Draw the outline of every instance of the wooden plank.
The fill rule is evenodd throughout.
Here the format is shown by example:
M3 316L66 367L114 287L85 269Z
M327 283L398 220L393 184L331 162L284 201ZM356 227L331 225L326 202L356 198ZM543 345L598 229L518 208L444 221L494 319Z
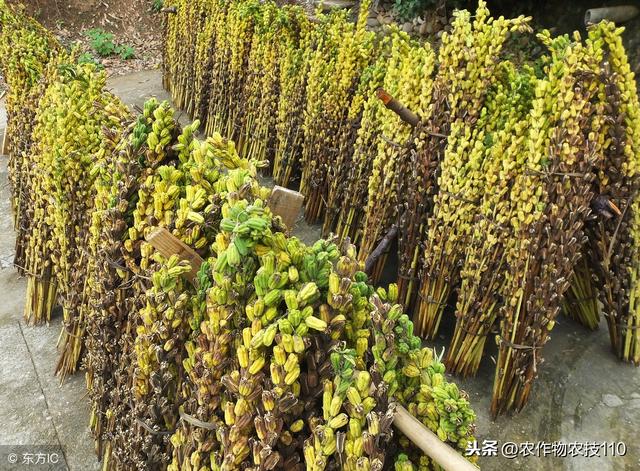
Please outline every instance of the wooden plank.
M3 135L2 146L0 151L0 155L8 155L8 144L9 144L7 136L8 135L6 126L3 133Z
M303 195L301 193L279 186L275 186L272 191L271 195L268 202L268 206L274 214L280 216L287 228L291 229L294 227L299 215L304 199Z
M396 413L394 419L394 426L404 434L411 441L438 464L446 471L479 471L476 467L446 443L442 442L438 437L414 417L402 406L396 404Z
M201 256L165 228L157 228L146 237L146 240L163 255L167 257L177 254L180 258L189 262L192 268L190 272L184 275L193 283L199 270L204 261Z

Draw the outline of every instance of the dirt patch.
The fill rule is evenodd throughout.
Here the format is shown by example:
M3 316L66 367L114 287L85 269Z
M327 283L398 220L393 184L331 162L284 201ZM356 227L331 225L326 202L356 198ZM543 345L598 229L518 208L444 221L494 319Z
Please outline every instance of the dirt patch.
M161 61L162 29L162 13L153 12L153 0L9 0L9 3L25 5L27 12L49 29L55 33L62 43L69 46L79 43L82 51L90 53L104 65L110 75L120 75L134 71L158 67ZM124 61L117 54L104 58L91 49L86 31L97 28L113 34L113 42L122 46L130 46L134 49L135 57Z

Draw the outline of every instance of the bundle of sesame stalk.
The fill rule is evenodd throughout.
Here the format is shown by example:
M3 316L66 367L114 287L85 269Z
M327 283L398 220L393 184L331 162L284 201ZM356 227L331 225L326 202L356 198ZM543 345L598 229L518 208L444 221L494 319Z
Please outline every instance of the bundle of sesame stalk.
M376 150L377 135L374 130L378 127L384 114L382 104L374 95L376 89L381 86L384 78L389 50L388 42L380 44L380 58L363 75L362 99L353 101L358 107L359 123L353 143L352 155L341 154L342 164L336 172L335 177L330 182L327 210L322 232L326 234L333 232L341 240L349 239L355 241L360 235L358 231L363 209L366 204L367 184ZM352 117L356 114L351 112Z
M515 180L523 171L523 159L505 160L504 155L520 156L524 154L526 123L525 119L530 111L533 89L536 80L533 70L527 66L518 72L510 62L503 62L499 71L499 81L489 93L486 108L481 112L495 123L494 131L488 136L490 148L482 164L481 171L485 177L485 185L493 189L483 195L474 219L460 274L462 280L458 294L456 306L457 323L448 352L447 365L454 371L465 375L476 373L481 359L485 342L497 318L500 302L499 295L507 267L504 255L513 240L508 225L511 212L511 201L508 196Z
M360 237L355 238L360 248L359 257L364 261L384 236L386 232L397 219L400 209L402 176L411 173L410 161L405 150L413 129L391 111L384 109L379 128L376 129L375 156L368 182L366 206L364 212ZM403 32L393 30L383 89L422 118L427 114L431 91L435 55L431 49L412 40ZM374 280L380 276L386 257L382 256L371 273Z
M604 139L592 139L600 134L603 121L601 114L605 104L599 100L597 75L602 57L597 29L592 30L584 45L577 34L572 42L567 36L551 39L547 33L539 36L551 52L545 64L546 77L537 81L531 115L531 125L526 145L525 170L515 181L511 193L514 209L511 222L516 240L505 256L512 270L506 277L500 333L496 338L499 348L492 406L494 414L508 409L519 410L527 400L541 357L539 350L547 340L560 308L561 297L569 287L574 267L579 258L584 236L584 225L594 194L595 169L602 154L602 146L606 146Z
M306 89L306 100L303 126L304 138L300 165L302 170L300 190L305 196L305 218L310 222L320 221L325 212L325 204L329 181L329 169L338 158L340 151L349 151L351 146L345 145L353 134L354 119L359 113L349 114L351 101L361 99L355 96L363 69L373 62L377 53L374 34L366 30L366 20L370 2L362 2L357 20L354 24L347 18L346 11L329 16L316 29L314 38L315 47L310 51Z
M615 354L624 361L640 365L640 314L638 301L638 251L640 236L638 225L640 196L638 192L640 183L638 172L640 141L640 108L635 77L631 71L622 43L622 30L609 22L590 31L589 38L602 56L601 80L599 84L599 99L604 102L603 119L603 136L598 139L603 156L597 168L598 178L596 190L601 197L593 205L600 217L589 223L587 228L590 250L586 253L589 267L597 282L596 294L603 307L603 314L607 322L612 346ZM614 204L606 205L607 200Z
M210 3L218 6L219 2L197 2L182 2L173 20L165 23L165 34L166 38L163 50L163 84L172 93L175 104L180 108L202 112L200 105L207 102L204 98L208 94L207 89L209 84L205 83L211 63L207 56L215 46L211 37L218 29L211 29L211 23L215 17L205 20L205 15L200 14L201 9L208 8ZM179 59L173 61L168 60L174 57Z
M511 20L491 18L485 4L481 2L472 22L467 11L458 12L451 32L443 36L443 46L453 69L458 71L451 78L447 99L451 122L445 151L440 165L439 190L434 200L434 213L429 219L425 245L424 260L418 304L416 308L416 325L420 334L432 338L436 335L445 308L453 291L460 279L460 268L471 227L484 190L484 174L481 168L490 148L486 144L487 136L493 132L497 123L485 110L488 91L497 79L496 69L499 63L499 56L510 33L528 31L527 19L523 17ZM460 47L466 42L470 43L471 47Z
M0 37L0 64L3 76L9 89L5 104L7 116L7 124L4 135L5 151L8 155L8 174L12 197L11 205L14 211L14 225L18 235L16 239L16 251L14 262L21 275L25 274L26 261L25 257L26 241L33 212L33 194L29 192L28 171L31 160L31 150L33 143L31 136L38 102L43 93L48 76L45 72L52 57L60 50L60 46L53 36L39 24L24 14L21 9L7 6L3 0L0 4L0 23L2 30Z
M170 147L178 130L173 118L173 110L166 104L151 100L145 104L142 114L133 122L110 137L114 151L95 167L96 204L92 216L91 235L88 249L92 266L88 286L88 314L86 318L86 369L87 385L92 406L91 426L96 442L96 453L108 463L112 447L105 437L112 437L123 411L129 404L118 402L122 389L128 394L128 378L119 366L132 347L131 332L127 323L130 313L140 304L140 285L134 282L141 276L134 243L130 241L129 227L133 225L133 212L138 200L138 190L145 181L171 154Z
M389 51L389 43L386 37L378 46L378 58L373 64L364 69L360 77L360 81L351 102L346 119L351 125L342 127L340 134L336 138L337 157L327 169L327 193L324 200L326 212L324 216L322 231L324 236L340 232L339 227L342 221L343 213L350 209L363 208L366 195L366 189L367 178L361 178L364 173L369 173L371 168L370 162L365 160L363 147L372 145L373 128L361 122L380 118L379 100L374 99L376 90L381 86L384 78ZM359 136L360 131L365 131L365 135ZM353 204L346 204L349 200Z
M309 51L308 42L311 37L311 24L302 12L292 7L291 13L296 17L297 23L293 23L295 34L287 34L285 43L281 43L279 65L276 124L276 147L273 159L272 170L273 177L276 184L286 187L293 185L300 177L300 170L299 165L304 135L303 127L304 117L304 105L306 98L306 79Z

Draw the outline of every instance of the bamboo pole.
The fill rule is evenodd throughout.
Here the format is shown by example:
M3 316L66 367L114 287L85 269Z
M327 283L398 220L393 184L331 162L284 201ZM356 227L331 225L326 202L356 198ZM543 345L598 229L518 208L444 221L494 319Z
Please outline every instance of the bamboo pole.
M631 5L625 5L621 6L616 6L588 9L585 13L585 25L595 24L603 20L608 20L617 23L622 23L630 20L636 17L640 13L640 9L638 7Z
M418 116L393 97L382 88L378 88L375 95L382 101L385 107L396 113L402 120L413 127L414 127L418 124L420 120Z
M476 471L479 469L448 445L440 440L438 437L408 412L405 408L400 405L396 404L396 411L393 424L400 431L412 442L446 471Z

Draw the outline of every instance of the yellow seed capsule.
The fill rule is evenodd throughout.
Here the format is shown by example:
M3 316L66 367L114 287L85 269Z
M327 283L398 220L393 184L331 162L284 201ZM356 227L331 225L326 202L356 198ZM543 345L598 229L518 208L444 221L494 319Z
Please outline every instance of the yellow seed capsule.
M254 360L249 369L249 373L253 375L257 374L263 367L265 364L265 358L261 356L255 360Z
M356 380L356 386L358 390L362 396L367 396L370 386L371 377L368 371L359 371Z
M357 457L361 457L363 455L364 449L364 442L362 436L360 436L354 439L353 450L353 455Z
M300 374L300 368L301 367L297 366L293 370L286 374L285 379L285 383L288 385L292 385L298 378Z
M283 348L279 345L275 345L273 348L273 354L274 362L278 365L284 365L287 360L287 356Z
M293 371L293 369L299 365L299 361L298 357L295 353L291 353L288 357L286 363L284 364L284 368L287 373Z
M305 319L305 324L311 329L317 330L322 332L326 330L327 328L327 323L321 319L318 318L314 316L310 316L306 318Z
M323 444L322 450L323 454L327 456L331 456L332 455L336 452L337 448L337 442L334 436L333 438L324 445Z
M267 347L271 346L275 338L275 336L278 330L278 328L276 324L272 324L267 328L263 337L263 345L267 346Z
M363 405L365 414L368 413L374 409L376 405L376 402L374 398L369 396L369 397L364 398L362 403Z
M270 411L274 410L275 406L275 402L274 397L272 393L268 391L264 391L262 395L262 402L264 407L266 411Z
M301 431L302 430L304 426L304 421L301 419L299 419L292 424L291 423L290 429L293 433L297 433Z
M356 471L370 471L371 468L369 459L366 457L363 457L359 458L356 464Z
M271 363L270 366L270 370L272 382L276 385L277 385L281 384L283 380L282 373L282 367L275 364L276 363Z
M233 402L229 401L225 403L224 411L225 423L228 425L234 425L235 421L234 405Z
M292 353L294 350L294 346L293 339L292 335L288 334L282 334L282 344L284 348L286 353Z
M253 336L249 327L245 327L242 332L243 338L243 343L246 348L249 348L251 345L251 341L253 337Z
M335 430L336 429L343 427L349 422L349 418L346 413L341 413L334 417L328 422L328 426Z
M360 420L356 418L351 418L349 421L349 432L350 438L356 439L354 438L359 437L360 437L362 433L362 425Z
M338 396L334 396L331 401L329 411L330 417L335 417L339 412L342 406L343 400L342 398Z
M378 435L380 432L380 426L379 415L374 412L369 412L366 417L367 418L368 428L369 433L374 436Z
M329 420L330 416L331 405L333 396L333 385L331 381L325 380L324 384L323 395L323 417L325 420Z
M304 352L306 347L305 346L304 340L301 336L297 335L293 335L293 347L295 352L298 353L302 353Z
M307 442L306 442L304 446L304 458L306 463L311 464L315 463L315 451L313 445Z
M356 407L361 405L362 401L361 397L358 391L355 387L352 386L348 388L347 393L347 398L352 405L356 406Z
M240 367L243 368L247 368L249 365L249 354L248 350L244 345L240 345L237 349L237 355Z
M235 417L238 417L243 415L248 412L249 412L249 405L246 400L243 397L239 397L237 401L233 410Z

